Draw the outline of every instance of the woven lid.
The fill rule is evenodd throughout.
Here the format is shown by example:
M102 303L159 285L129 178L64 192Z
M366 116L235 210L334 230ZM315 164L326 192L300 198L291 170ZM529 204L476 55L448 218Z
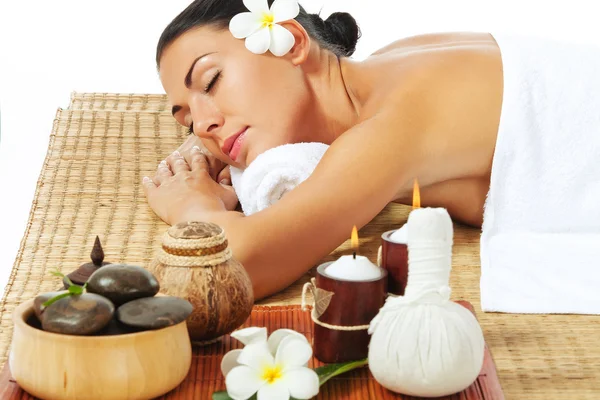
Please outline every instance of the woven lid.
M191 221L193 222L183 222L175 225L168 229L168 235L175 239L202 239L223 236L224 239L224 232L221 227L213 223Z
M225 236L224 230L219 226L213 223L192 221L177 224L168 229L163 236L161 253L159 257L163 263L174 265L186 265L213 266L231 259L231 251L228 247L228 242Z

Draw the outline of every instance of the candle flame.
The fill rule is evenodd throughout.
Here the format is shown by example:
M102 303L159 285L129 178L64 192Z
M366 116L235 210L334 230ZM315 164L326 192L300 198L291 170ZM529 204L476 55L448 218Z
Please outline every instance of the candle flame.
M353 249L357 249L359 246L358 233L357 228L354 224L351 236L351 246Z
M416 209L421 207L421 202L420 191L419 187L418 180L415 178L413 186L413 209Z

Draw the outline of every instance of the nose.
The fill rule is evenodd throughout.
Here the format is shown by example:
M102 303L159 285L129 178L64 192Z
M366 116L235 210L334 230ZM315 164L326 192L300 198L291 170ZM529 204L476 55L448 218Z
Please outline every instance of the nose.
M208 139L213 138L218 134L224 123L224 117L212 99L207 96L194 96L194 98L190 99L190 110L192 119L194 124L193 128L194 132L198 137Z

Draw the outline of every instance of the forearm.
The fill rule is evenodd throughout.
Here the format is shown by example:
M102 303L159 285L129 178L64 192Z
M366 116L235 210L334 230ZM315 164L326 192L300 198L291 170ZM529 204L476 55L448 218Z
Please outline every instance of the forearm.
M288 237L282 237L277 226L273 226L270 215L262 213L248 217L237 211L213 210L191 212L184 218L188 220L201 221L214 223L223 228L234 258L243 265L250 277L253 284L254 295L256 300L266 297L283 289L298 279L320 258L327 254L316 253L310 249L307 253L300 245L297 252L290 252L285 242L294 240L294 232L290 231Z

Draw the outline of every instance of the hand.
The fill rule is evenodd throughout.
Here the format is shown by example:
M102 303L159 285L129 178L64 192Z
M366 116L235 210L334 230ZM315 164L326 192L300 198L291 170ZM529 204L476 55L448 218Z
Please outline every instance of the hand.
M231 185L231 178L229 165L218 159L207 149L203 145L199 137L192 134L177 150L185 159L190 165L191 161L191 151L194 146L199 147L207 157L209 164L209 172L212 178L217 182L222 184ZM155 184L159 185L159 182L155 180Z
M236 194L231 186L217 183L213 179L210 174L210 166L207 155L197 146L191 149L189 153L190 163L177 151L172 154L158 166L157 173L153 179L145 177L143 181L143 186L150 206L161 219L171 225L181 222L192 220L198 220L208 213L229 210L234 210L238 202Z

